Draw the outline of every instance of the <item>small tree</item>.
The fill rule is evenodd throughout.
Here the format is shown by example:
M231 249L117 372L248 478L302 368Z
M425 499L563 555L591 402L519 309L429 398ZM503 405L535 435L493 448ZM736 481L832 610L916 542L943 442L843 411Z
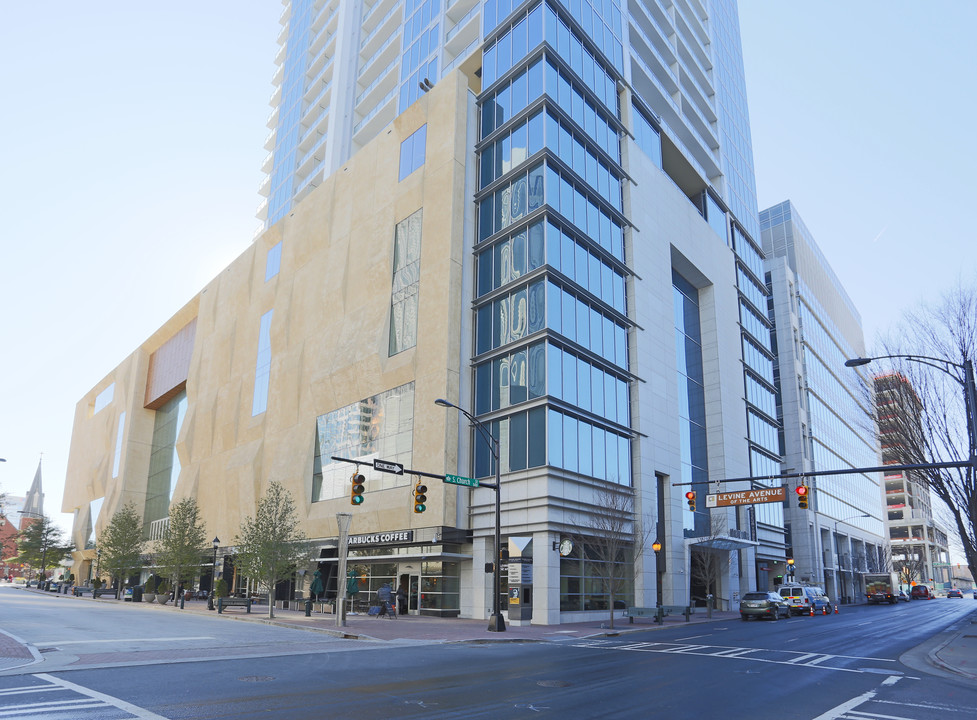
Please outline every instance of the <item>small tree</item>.
M238 547L237 563L244 574L257 580L259 584L268 589L268 618L274 618L275 586L279 581L288 577L293 573L297 563L310 554L306 536L298 527L299 519L291 494L279 482L272 482L258 504L255 516L244 518L236 543Z
M63 531L47 516L43 516L27 526L18 536L18 546L19 554L15 561L28 564L33 568L39 568L44 577L47 567L56 567L69 554L75 549L73 544L65 540Z
M97 541L97 547L101 552L101 564L113 577L119 579L115 584L117 592L130 571L141 567L142 523L139 515L132 504L126 504L113 515L109 523L104 529Z
M197 503L194 498L186 498L171 506L168 523L156 546L155 560L164 576L168 578L173 588L179 589L181 584L191 579L201 567L202 557L206 551L205 533Z
M619 486L599 490L595 497L595 509L586 515L576 531L569 534L579 548L587 568L587 574L592 573L600 579L608 597L609 627L613 630L615 603L618 597L628 592L639 572L639 566L636 561L643 555L651 530L642 528L634 507L634 496L630 488Z

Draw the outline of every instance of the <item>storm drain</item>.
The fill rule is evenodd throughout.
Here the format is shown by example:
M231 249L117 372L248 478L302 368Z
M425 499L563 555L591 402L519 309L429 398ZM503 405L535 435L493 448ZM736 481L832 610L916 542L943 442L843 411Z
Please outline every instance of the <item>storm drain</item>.
M571 683L566 681L550 680L544 680L536 682L539 686L548 687L567 687L571 686Z

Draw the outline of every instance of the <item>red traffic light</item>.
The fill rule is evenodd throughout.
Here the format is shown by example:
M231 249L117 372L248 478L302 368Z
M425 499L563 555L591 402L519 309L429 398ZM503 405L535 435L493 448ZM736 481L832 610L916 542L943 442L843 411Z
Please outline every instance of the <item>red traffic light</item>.
M808 495L808 487L805 485L801 485L796 488L795 492L800 496Z
M689 500L695 500L696 494L694 491L690 491L685 493L685 497Z

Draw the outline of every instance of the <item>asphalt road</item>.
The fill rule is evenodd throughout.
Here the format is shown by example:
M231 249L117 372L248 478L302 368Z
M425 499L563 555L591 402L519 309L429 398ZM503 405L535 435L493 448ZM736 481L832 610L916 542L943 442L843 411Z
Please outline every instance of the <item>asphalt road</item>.
M40 602L0 596L0 625L41 648L45 662L0 679L0 718L230 718L521 718L525 717L701 719L707 717L790 720L969 718L977 717L977 682L940 674L925 664L927 643L937 634L977 610L977 602L940 599L891 606L843 608L842 614L744 623L739 620L583 639L530 643L367 643L277 627L153 609L125 613L127 627L118 627L119 614L103 604ZM84 658L83 669L66 670L68 658Z

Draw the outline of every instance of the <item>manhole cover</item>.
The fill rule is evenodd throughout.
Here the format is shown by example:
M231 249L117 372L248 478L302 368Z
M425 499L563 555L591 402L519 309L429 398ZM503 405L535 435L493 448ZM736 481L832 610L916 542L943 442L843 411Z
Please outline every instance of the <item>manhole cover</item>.
M572 684L566 681L548 680L538 681L537 685L545 687L568 687Z
M274 677L270 676L246 676L238 678L239 681L250 682L266 682L274 680Z

